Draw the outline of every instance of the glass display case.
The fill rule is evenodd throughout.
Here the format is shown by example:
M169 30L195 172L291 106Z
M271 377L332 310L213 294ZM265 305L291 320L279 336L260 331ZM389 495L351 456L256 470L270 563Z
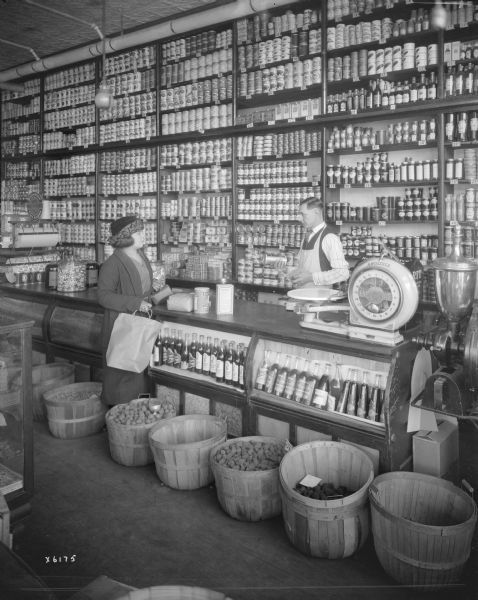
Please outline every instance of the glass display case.
M18 321L5 316L0 316L0 491L7 501L13 523L29 511L29 503L33 490L32 408L31 404L32 392L31 369L31 334L33 321Z

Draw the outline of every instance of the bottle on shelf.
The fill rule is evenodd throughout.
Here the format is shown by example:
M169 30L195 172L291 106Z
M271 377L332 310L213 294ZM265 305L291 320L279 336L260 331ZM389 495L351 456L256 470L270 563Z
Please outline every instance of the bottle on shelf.
M349 394L350 389L352 381L353 369L349 369L347 377L342 388L340 396L337 405L336 411L342 413L346 413L347 409Z
M230 385L234 384L233 383L233 368L235 357L234 342L229 342L225 358L224 371L224 382Z
M176 329L172 329L168 347L167 363L168 365L173 367L175 364L175 358L176 336Z
M177 369L181 368L181 359L183 348L184 343L183 338L183 332L179 329L175 345L174 352L174 365Z
M191 343L188 350L188 369L191 371L195 371L196 363L197 340L198 333L191 333Z
M358 371L354 368L348 396L347 403L346 413L349 415L356 415L359 395L358 380Z
M221 382L219 383L224 383L225 379L225 369L226 347L226 340L221 340L217 356L216 365L216 381Z
M367 419L373 421L377 421L379 414L380 406L381 384L381 378L378 373L375 378L375 383L371 395L368 409L367 414Z
M284 392L288 373L290 365L290 356L286 355L285 359L284 364L280 365L280 367L276 379L274 387L273 394L277 396L282 396Z
M326 411L327 407L330 389L330 370L331 366L330 363L326 363L325 370L320 379L316 387L312 403L314 406Z
M314 361L313 364L311 373L307 377L305 383L305 387L303 395L301 401L303 405L310 406L314 396L315 390L319 380L319 371L320 365L319 361Z
M169 340L169 328L165 327L164 331L164 335L162 337L162 359L161 361L163 365L167 365L168 363L169 349L170 338Z
M245 376L244 378L245 370L245 364L247 355L248 347L241 344L242 348L241 349L240 355L239 370L238 377L239 375L238 387L241 389L245 389Z
M283 393L283 397L288 400L292 400L294 393L295 388L298 374L298 367L300 359L296 357L295 365L293 369L289 370L286 380L285 388Z
M203 353L202 370L202 374L209 376L210 375L211 355L212 350L211 337L207 335L206 342Z
M305 391L306 382L309 375L309 361L306 359L304 359L302 371L299 372L297 376L296 384L293 397L293 400L298 403L302 403Z
M264 390L268 372L269 368L269 363L270 351L266 350L264 354L264 358L262 363L259 368L255 384L255 388L259 390Z
M217 363L217 358L219 350L219 338L214 338L214 340L213 345L211 349L210 362L210 376L214 378L216 378Z
M239 383L240 373L240 367L242 358L243 350L243 344L239 343L235 354L233 366L233 374L232 379L234 387L240 387Z
M190 338L190 334L186 334L185 337L184 342L182 346L180 361L180 369L183 370L188 370L189 368L189 354Z
M195 372L198 373L202 373L203 365L204 342L204 335L199 335L199 341L196 348L195 365Z
M265 384L264 389L267 393L272 394L274 389L276 379L278 374L279 368L278 360L279 356L279 353L276 353L276 361L270 366L268 370Z
M341 363L337 363L335 369L335 373L333 378L331 379L330 384L329 394L327 402L327 410L335 411L338 403L343 385L342 370L341 372L342 367Z
M153 348L153 355L152 366L157 367L159 367L162 363L162 346L161 337L162 336L158 335Z
M362 418L366 418L367 413L368 409L369 393L367 379L367 372L364 370L363 375L362 383L360 387L359 398L357 408L357 416Z

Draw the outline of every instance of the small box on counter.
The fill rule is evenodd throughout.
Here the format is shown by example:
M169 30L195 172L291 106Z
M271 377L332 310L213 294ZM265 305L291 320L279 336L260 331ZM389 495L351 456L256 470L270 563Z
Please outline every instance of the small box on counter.
M413 470L417 472L453 480L458 478L458 474L457 469L459 454L458 426L448 420L438 421L438 431L419 431L413 437Z
M234 310L234 285L230 284L216 284L216 314L233 314Z

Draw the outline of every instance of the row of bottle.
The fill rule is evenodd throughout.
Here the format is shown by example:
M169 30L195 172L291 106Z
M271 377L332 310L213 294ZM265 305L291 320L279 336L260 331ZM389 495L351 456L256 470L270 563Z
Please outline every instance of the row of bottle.
M148 114L155 113L156 109L156 91L150 91L140 94L115 98L110 108L101 111L100 118L101 122L119 119L131 119L140 117Z
M263 203L250 199L238 200L237 207L237 219L242 220L252 220L284 222L285 221L297 221L300 219L299 210L299 204L295 202L291 199L283 200L278 197L270 197Z
M68 175L89 174L95 172L95 154L89 154L85 155L77 155L65 158L54 160L44 160L44 173L45 177L63 175Z
M59 149L66 149L76 147L87 147L96 143L96 127L94 126L78 128L72 132L54 131L56 132L44 132L43 137L43 145L44 151Z
M157 199L154 197L132 197L128 198L116 198L112 199L104 198L100 199L99 219L109 219L113 220L125 215L135 214L142 219L149 220L157 218Z
M349 55L340 56L329 58L327 62L327 79L328 83L351 80L356 81L363 77L378 75L386 76L390 73L404 70L415 69L419 71L437 65L438 57L438 49L437 44L416 47L412 41L403 45L383 48L354 51Z
M231 241L231 226L229 222L225 220L221 220L212 222L207 222L191 220L179 221L181 222L173 221L163 224L161 238L163 243L169 244L173 243L198 244L212 244L224 246L229 246ZM189 277L192 279L198 279L203 280L207 279L207 271L208 265L204 264L205 275L201 277Z
M90 196L95 194L95 184L91 177L83 176L77 176L75 177L48 179L44 179L44 193L46 197L65 196Z
M184 335L182 330L171 329L171 335L167 326L156 340L153 350L151 360L151 367L169 366L211 377L218 382L229 384L244 390L244 368L247 352L247 348L244 344L231 341L221 340L195 333Z
M225 195L191 196L180 196L177 198L161 202L161 218L175 218L179 217L184 218L192 217L213 218L223 218L230 219L232 215L232 209L231 196L228 194Z
M39 179L40 177L40 162L9 162L5 163L5 170L6 178L10 179L11 178L16 179L20 178Z
M327 27L327 50L332 51L336 49L346 48L357 45L374 43L384 43L391 38L403 37L416 33L430 30L430 11L420 8L417 10L412 10L409 19L398 19L394 21L389 17L349 24L339 23L335 26L331 26Z
M163 63L178 61L192 57L198 57L205 54L210 54L217 50L229 48L232 44L232 29L228 29L223 31L217 32L214 30L205 31L197 34L170 41L162 44L161 49L162 54L161 58Z
M3 126L2 137L12 136L16 136L32 134L38 134L40 131L40 123L39 119L31 119L33 120L18 122L14 122L6 121Z
M203 131L213 129L221 128L233 125L233 112L231 103L214 105L188 109L177 112L164 113L161 116L162 135L172 135L181 133Z
M448 65L445 70L444 79L445 93L445 97L450 97L466 95L474 95L478 93L478 64L468 63L469 64Z
M139 172L119 174L101 174L100 193L104 195L123 194L146 194L156 192L157 186L157 176L156 172L150 171L145 172Z
M243 205L245 211L256 210L263 210L268 211L269 219L274 210L273 205L276 211L281 211L281 204L283 205L282 212L287 213L297 212L300 202L312 196L316 197L320 199L321 195L320 188L311 186L302 186L304 187L270 188L250 188L247 197L246 192L242 187L237 190L237 199L238 207L242 209ZM296 220L292 215L285 220Z
M420 101L435 100L437 96L437 77L433 71L428 77L422 72L419 83L414 76L410 83L408 80L396 82L380 79L370 81L367 88L357 88L340 93L327 95L327 114L352 111L358 112L369 109L392 108Z
M99 141L100 145L105 143L123 141L127 141L133 139L139 139L143 138L148 139L157 135L156 128L156 118L152 116L150 116L129 121L123 121L104 124L100 125L99 132Z
M304 183L309 181L308 170L308 164L306 160L289 160L285 161L263 161L251 163L239 163L237 169L237 185L259 185L272 184L295 183Z
M80 84L94 80L96 76L96 66L94 62L90 62L77 65L54 73L48 74L45 77L44 83L45 91L47 91L69 86L77 86Z
M290 10L278 15L272 15L268 12L263 12L247 18L241 19L237 21L237 41L238 45L261 41L269 37L279 37L290 32L293 34L301 30L306 30L312 27L316 28L319 20L318 10L306 8L305 10L296 12Z
M252 157L260 159L264 156L286 156L290 154L297 154L315 152L320 151L321 143L321 133L318 131L307 131L301 129L299 130L276 134L240 136L237 139L237 157L241 159Z
M318 56L312 59L299 60L295 62L286 63L276 67L264 68L239 74L238 83L238 95L247 98L260 94L267 94L272 95L276 92L293 89L303 89L321 83L321 57Z
M232 75L227 75L223 77L203 80L199 82L184 85L171 89L161 90L160 99L160 110L164 112L182 109L188 107L206 104L217 104L233 98L233 79Z
M75 224L63 223L58 224L58 230L60 237L61 243L77 243L94 244L96 240L96 232L94 223L79 223Z
M266 350L264 360L259 369L255 383L255 388L291 401L329 411L335 411L375 421L384 422L385 416L384 404L385 400L385 391L382 386L382 378L381 374L375 374L375 385L369 385L368 378L372 375L363 370L361 385L359 381L359 369L349 368L346 380L343 379L342 364L336 364L334 376L331 372L333 366L329 363L325 363L325 371L320 361L314 361L311 368L309 360L287 355L283 358L280 353L276 353L275 361L270 360L270 352Z
M455 221L463 222L464 221L474 221L478 219L478 192L473 188L468 188L465 193L451 194L447 194L445 198L445 205L444 218L446 222Z
M190 142L179 144L162 145L160 149L160 163L162 168L167 167L175 167L183 165L218 163L232 160L232 138L216 138L218 139L198 142Z
M209 167L205 167L188 170L183 170L161 175L160 179L161 183L160 188L162 193L167 193L173 191L190 191L194 192L203 190L208 191L227 189L232 188L232 176L230 168L224 168L217 165L212 165Z
M2 149L2 156L13 156L29 154L37 154L40 150L40 135L28 135L26 136L22 136L17 139L2 141L1 147Z
M375 130L371 127L367 127L348 125L341 128L334 126L330 132L327 144L327 152L332 153L336 150L348 149L358 151L372 147L372 149L388 144L394 145L399 144L417 143L423 145L436 141L436 120L433 118L419 121L402 121L394 123L389 123L388 128Z
M265 66L272 63L301 59L317 54L321 51L321 33L320 29L310 29L308 30L303 30L295 34L278 37L264 41L239 46L237 54L238 66L239 70L244 72L250 69L261 66Z
M379 256L384 246L388 247L398 258L406 260L411 259L419 259L423 264L427 264L436 258L438 254L438 236L433 235L411 236L384 236L386 235L374 236L362 231L367 228L362 227L360 231L356 229L349 233L341 233L340 236L345 256L352 258Z
M438 159L420 161L406 158L399 164L391 163L386 160L377 160L368 156L364 162L357 162L357 166L337 165L328 164L326 168L327 182L328 186L342 185L391 183L395 182L401 183L425 182L438 180ZM453 163L453 173L457 173L456 178L460 178L464 175L459 176L461 164L463 172L463 159L456 159Z
M445 140L451 142L459 141L462 142L478 142L478 111L464 112L457 113L447 113L445 116Z
M156 148L140 148L138 149L126 150L110 152L104 152L100 154L100 171L104 172L147 169L156 169Z
M96 94L95 83L72 88L67 88L49 92L44 95L44 110L47 111L62 108L68 108L78 104L89 103L93 103Z

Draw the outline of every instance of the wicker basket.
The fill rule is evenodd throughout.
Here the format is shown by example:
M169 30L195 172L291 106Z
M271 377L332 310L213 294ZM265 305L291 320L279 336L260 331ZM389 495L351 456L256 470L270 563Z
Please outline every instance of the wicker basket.
M464 492L449 482L429 475L407 472L394 472L377 476L369 490L371 504L372 530L376 553L383 568L395 580L404 584L436 587L458 581L469 555L477 517L476 503Z
M97 382L82 382L68 385L43 393L47 413L49 429L53 436L63 439L68 439L82 437L96 433L101 430L105 422L105 414L106 410L100 399L102 384Z
M212 482L214 478L210 465L210 453L219 444L226 440L227 426L225 421L214 416L206 415L186 415L173 418L155 425L149 432L149 442L151 447L158 476L169 487L185 490L196 489L207 485Z
M273 437L253 436L232 439L218 446L211 454L210 460L215 482L218 500L224 511L233 518L245 521L258 521L274 517L281 513L281 502L279 486L279 467L266 470L246 471L235 469L218 463L216 458L221 450L225 450L233 444L253 442L262 442L279 446L283 449L286 441Z
M127 466L140 466L149 464L153 462L153 456L150 447L148 437L149 430L163 417L158 417L158 421L150 423L137 424L137 425L117 423L114 419L115 415L122 409L124 405L118 404L111 408L106 414L106 421L110 452L113 459L120 464ZM137 404L143 404L152 400L156 405L161 405L168 410L168 414L175 416L176 412L176 408L174 404L168 400L148 399L139 398L131 401L128 405Z
M303 553L311 556L331 559L344 558L353 554L364 544L369 532L369 521L367 489L373 479L373 466L371 460L364 452L349 444L329 441L315 441L297 446L285 455L279 468L283 516L286 533L292 544ZM293 490L297 483L307 474L316 476L336 486L343 486L357 491L341 499L324 501L305 497Z
M132 591L118 598L118 600L232 600L231 598L220 592L197 587L181 586L156 586L148 588Z
M43 395L44 393L66 385L74 383L75 375L75 369L74 365L67 363L49 363L32 367L32 395L33 417L34 421L43 421L47 418Z

